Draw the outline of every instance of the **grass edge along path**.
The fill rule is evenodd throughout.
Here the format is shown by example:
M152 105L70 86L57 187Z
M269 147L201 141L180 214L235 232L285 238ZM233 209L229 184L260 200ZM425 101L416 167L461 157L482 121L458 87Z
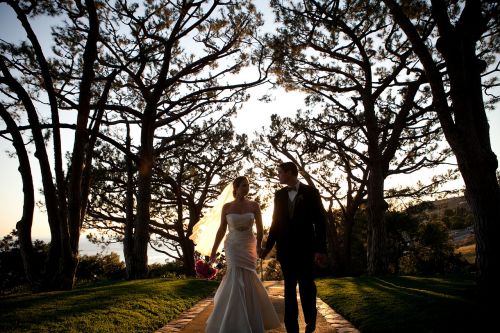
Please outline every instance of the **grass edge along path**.
M410 276L370 277L321 278L317 280L318 296L326 303L350 322L363 333L382 332L386 333L395 332L414 333L433 332L481 332L487 325L482 317L484 308L476 300L476 286L473 280L462 277L420 277Z
M104 282L78 287L71 291L63 291L34 294L25 294L0 297L0 332L143 332L151 333L173 319L200 300L214 293L218 282L195 279L165 279L157 278L131 281L111 282Z

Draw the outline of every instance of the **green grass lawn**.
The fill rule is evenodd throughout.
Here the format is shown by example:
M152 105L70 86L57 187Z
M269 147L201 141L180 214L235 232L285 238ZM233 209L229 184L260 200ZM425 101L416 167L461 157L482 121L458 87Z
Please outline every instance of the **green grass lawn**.
M0 332L146 332L150 333L163 326L201 299L215 292L218 282L192 279L175 280L165 279L148 279L135 281L117 282L104 282L78 287L72 291L31 294L22 294L0 297ZM363 333L382 332L387 333L396 332L407 333L420 332L482 332L482 324L480 320L481 308L475 299L476 293L474 280L463 278L431 278L404 276L383 278L369 277L323 278L317 280L318 296L335 310L355 325Z
M0 297L0 332L146 332L150 333L166 324L201 299L213 293L219 283L210 281L190 279L175 280L163 279L148 279L144 280L117 282L105 282L79 287L72 291L66 291L31 294L16 295Z
M411 333L436 332L484 332L481 328L483 324L480 318L482 311L475 299L476 295L475 283L471 280L464 278L430 278L406 276L378 278L374 277L338 278L326 278L317 280L318 296L335 310L347 319L363 333L382 332L386 333L393 332Z

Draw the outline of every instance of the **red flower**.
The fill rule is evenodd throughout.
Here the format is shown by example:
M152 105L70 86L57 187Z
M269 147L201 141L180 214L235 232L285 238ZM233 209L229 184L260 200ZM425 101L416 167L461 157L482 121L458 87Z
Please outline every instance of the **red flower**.
M218 269L214 268L209 263L200 259L196 261L195 266L195 270L198 277L205 278L209 280L214 279L218 271Z

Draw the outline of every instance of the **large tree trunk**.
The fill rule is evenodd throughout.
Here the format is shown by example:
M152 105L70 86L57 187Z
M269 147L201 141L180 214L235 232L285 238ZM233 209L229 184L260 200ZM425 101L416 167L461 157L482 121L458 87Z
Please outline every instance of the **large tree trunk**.
M87 153L91 156L93 147L89 146L89 133L87 126L90 113L91 87L95 76L94 69L94 64L97 57L97 44L99 25L95 5L93 0L85 0L89 22L89 31L83 56L83 72L80 86L79 103L72 155L71 164L71 169L68 186L69 190L67 219L62 219L62 221L67 221L67 228L63 223L62 232L62 247L61 274L62 288L68 290L72 289L74 284L76 271L79 259L79 240L84 214L82 210L87 199L81 196L88 191L82 187L84 172L84 168L90 168L90 165L85 165ZM63 202L67 198L61 198Z
M129 278L134 279L146 278L148 273L148 263L147 250L149 242L149 227L150 213L151 191L151 181L152 177L151 162L152 156L149 154L143 154L140 160L139 167L137 205L137 211L134 223L134 237L133 256L131 271Z
M89 32L83 57L83 73L80 88L80 95L77 126L72 157L69 188L64 175L57 94L53 82L49 63L46 59L38 39L29 22L26 11L21 8L17 2L9 2L25 30L28 38L31 42L36 60L40 70L41 79L48 99L51 113L54 167L55 173L55 187L48 160L45 144L36 110L28 94L18 82L14 80L6 68L2 66L2 70L9 84L21 99L26 109L34 138L36 149L35 156L39 159L48 218L51 231L51 244L47 263L40 283L36 289L47 290L72 289L78 261L78 246L82 221L84 213L82 209L82 192L87 193L82 187L82 171L84 167L86 145L88 141L87 123L90 110L91 86L94 76L94 70L93 66L97 57L97 40L99 28L94 0L85 0L86 10L88 14ZM69 198L65 195L69 189Z
M38 274L37 266L33 258L34 253L31 235L31 230L33 219L34 205L35 207L34 189L30 164L28 154L26 150L22 136L18 130L15 121L1 103L0 105L0 115L5 122L8 130L11 134L13 143L19 162L19 171L21 175L23 186L23 211L21 219L16 225L18 232L18 236L23 265L26 277L31 285Z
M480 288L484 297L493 297L499 292L495 274L500 266L499 251L495 242L499 232L500 210L500 189L495 175L498 164L497 158L490 148L489 127L484 107L481 74L486 65L476 54L477 43L487 28L481 7L482 1L466 1L460 19L452 23L449 18L446 4L441 1L432 1L432 14L439 29L439 37L436 47L444 58L450 85L451 106L448 105L448 98L440 71L431 55L430 51L407 16L396 2L391 0L384 0L397 22L405 32L412 44L413 48L423 65L432 90L434 104L437 109L440 122L447 140L457 159L458 165L466 186L466 197L474 214L478 278Z
M475 117L475 122L463 129L463 140L449 141L455 153L460 171L466 187L465 195L474 217L474 226L476 245L476 261L478 282L482 296L489 297L493 295L494 291L498 291L497 271L500 266L500 252L497 245L500 228L500 190L496 174L498 163L497 158L490 148L489 129L480 129L488 126L487 121L483 119L482 124L478 124L479 117ZM473 108L473 104L466 98L461 98L457 103L461 102L460 107ZM484 108L479 107L468 110L470 116L473 112L480 113L478 109L484 114Z
M21 101L26 111L31 128L35 146L35 156L39 162L46 208L51 236L51 242L48 257L43 271L41 275L33 285L33 289L37 291L48 290L56 290L60 288L60 283L56 279L57 272L59 271L59 261L61 257L61 225L60 221L61 215L56 188L53 182L53 177L42 131L41 126L36 109L29 95L23 87L12 76L1 57L0 59L0 68L3 74L6 84L14 91Z
M9 3L15 11L17 16L24 28L28 38L31 42L44 84L44 88L47 94L51 113L51 120L53 125L52 136L54 155L54 164L56 188L54 186L43 138L39 138L41 132L35 108L27 104L32 104L31 100L23 103L27 108L29 122L32 127L36 145L39 140L36 155L40 161L48 218L51 229L51 248L43 279L41 288L50 290L71 289L72 285L68 287L68 279L65 275L69 268L65 266L73 264L72 254L67 252L71 250L69 235L66 204L66 185L64 177L59 119L57 99L49 64L44 55L43 50L29 22L25 12L16 3ZM20 99L30 99L29 95Z
M137 208L134 226L134 243L130 279L137 279L146 278L148 274L148 263L147 250L150 238L149 229L150 214L151 192L153 161L153 137L154 129L152 117L144 116L141 138L141 148L139 156L138 173L138 177L137 184L138 188L137 199Z
M78 253L75 254L72 250L69 242L64 242L61 248L61 255L59 263L60 266L58 271L54 280L54 286L59 286L58 290L72 290L74 286L76 270L78 262Z
M439 51L444 55L450 79L450 90L456 127L445 129L445 133L453 131L456 135L447 135L448 141L454 152L463 178L466 186L466 197L474 215L478 274L479 283L486 295L499 288L494 273L500 266L500 252L496 244L499 233L500 213L500 190L496 175L498 160L491 148L489 133L489 126L484 107L481 77L481 73L485 68L485 63L476 56L475 28L476 22L464 20L464 24L458 26L455 34L440 38L439 43ZM480 16L479 9L469 7L469 16L473 13Z
M492 152L489 137L489 127L482 100L479 74L474 81L472 76L468 76L473 68L464 69L464 77L457 79L450 75L452 83L460 85L462 89L453 89L462 91L462 97L459 91L452 92L452 98L457 115L457 131L461 134L448 140L456 156L459 168L466 187L465 195L474 217L474 226L476 245L476 260L478 283L482 298L489 299L498 294L497 272L500 266L500 252L497 245L500 228L500 189L496 175L496 171L498 167L498 161L496 155ZM470 67L474 67L471 62Z
M126 201L125 205L126 209L126 220L124 228L124 255L126 266L127 279L131 279L133 272L132 266L133 258L133 247L134 243L133 239L134 223L134 183L133 179L134 175L133 168L133 163L130 155L131 153L130 149L131 149L130 127L127 122L127 130L126 149L127 153L125 157L126 161L127 175L127 182Z
M367 169L369 169L367 191L367 213L368 217L367 234L367 275L383 275L387 273L388 269L387 263L385 213L388 207L384 199L384 182L386 173L383 166L384 162L380 146L379 139L380 130L378 127L378 121L373 103L370 98L363 99L367 135L369 164Z
M159 78L151 94L148 94L147 102L142 117L141 142L138 161L137 198L137 208L134 226L134 241L133 258L131 262L131 274L128 278L135 279L146 278L148 274L148 260L147 253L150 237L149 231L152 177L154 158L154 141L155 123L157 111L157 104L166 87L166 81L169 65L169 57L165 57L159 74Z
M355 219L355 212L348 212L344 217L344 224L342 238L342 243L343 245L341 255L344 266L344 271L345 275L349 275L352 271L352 235Z
M388 206L384 199L384 178L380 168L370 168L370 173L367 190L368 196L368 205L367 209L368 215L367 246L367 273L370 275L383 275L387 273L387 259L386 238L385 215Z
M194 253L194 243L188 238L184 238L181 242L181 247L183 255L182 257L184 266L184 271L187 277L188 276L195 276L196 274L195 270Z
M483 296L488 296L498 290L498 274L495 274L500 266L500 252L497 245L499 232L500 214L500 192L496 177L491 171L491 167L485 166L481 168L478 167L474 170L462 171L462 175L466 183L466 198L471 209L474 215L474 224L476 244L476 262L478 270L478 280Z

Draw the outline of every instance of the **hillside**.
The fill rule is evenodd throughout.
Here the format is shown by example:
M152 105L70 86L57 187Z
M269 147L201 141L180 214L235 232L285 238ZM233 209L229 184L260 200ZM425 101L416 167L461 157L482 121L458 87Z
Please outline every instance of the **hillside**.
M438 200L432 202L428 202L432 205L432 208L428 209L428 214L435 217L442 218L450 214L450 212L461 212L466 214L471 212L470 211L468 204L464 196L459 196L461 197L456 197Z
M457 253L461 253L468 262L474 263L475 259L475 239L473 225L473 218L466 200L464 196L461 196L428 202L424 202L410 209L414 214L423 215L424 219L431 221L439 221L445 224L450 229L449 234Z

